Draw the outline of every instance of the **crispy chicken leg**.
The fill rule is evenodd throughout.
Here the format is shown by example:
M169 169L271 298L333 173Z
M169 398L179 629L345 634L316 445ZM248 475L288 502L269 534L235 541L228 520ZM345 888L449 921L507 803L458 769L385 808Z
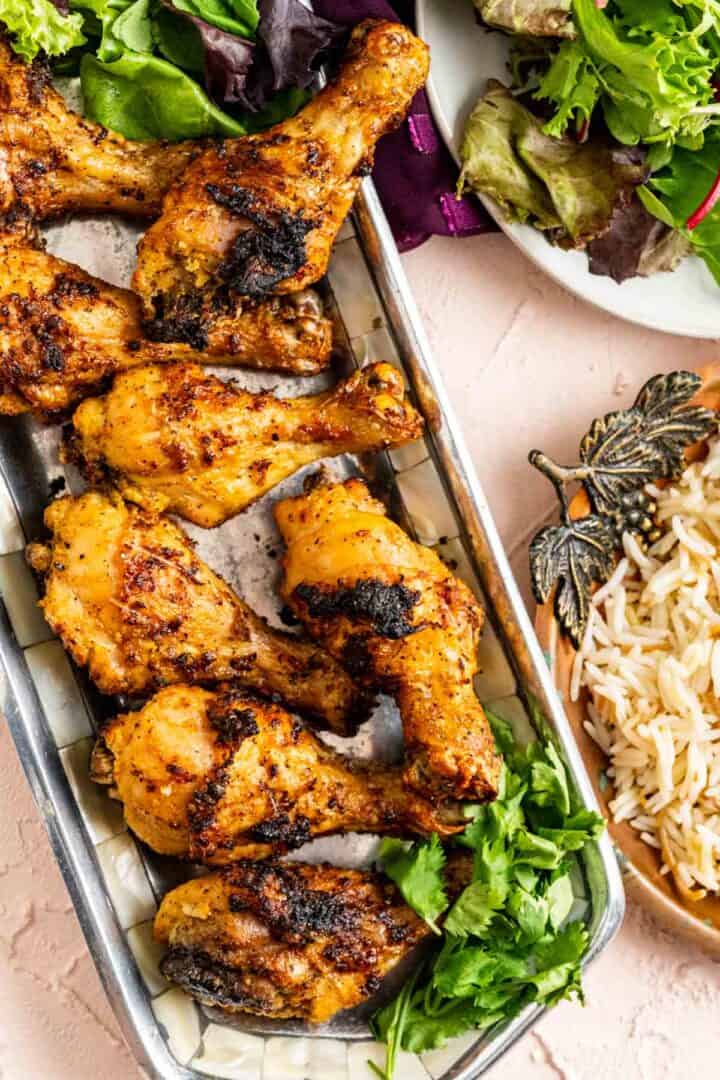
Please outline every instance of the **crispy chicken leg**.
M432 550L414 543L399 526L388 518L383 504L372 497L363 481L354 479L344 483L319 483L302 495L276 504L276 519L288 547L284 562L283 595L312 635L366 684L382 687L395 696L402 716L406 746L406 782L419 792L444 797L486 800L496 796L500 765L484 712L474 693L473 678L477 670L476 648L483 619L482 609L466 585L455 577Z
M182 343L158 344L143 337L138 298L129 291L109 285L73 265L44 252L26 223L19 221L0 235L0 415L33 410L46 414L62 411L80 398L96 390L111 373L145 363L190 360L288 371L300 374L317 372L330 361L331 324L323 315L319 298L310 291L290 297L261 302L239 301L235 314L217 322L207 342L207 356Z
M241 862L222 871L184 883L164 897L154 923L155 938L169 949L161 964L162 973L206 1005L273 1018L297 1017L316 1024L375 995L382 978L428 934L428 926L404 903L395 887L375 874L329 866L271 862Z
M39 59L29 66L15 53L5 39L0 37L0 212L7 212L20 202L36 218L49 218L66 212L109 211L144 217L156 217L167 189L205 145L196 141L172 144L129 141L71 111L51 84L48 65Z
M277 693L292 706L319 719L337 731L346 732L352 717L367 704L337 663L311 643L270 628L195 554L190 540L170 520L125 504L119 496L90 492L78 498L66 496L49 505L44 518L53 535L50 542L28 545L30 566L46 576L42 605L46 618L78 665L86 666L101 692L139 694L166 684L181 682L210 682L229 679L269 694Z
M401 121L428 74L428 49L406 26L369 19L354 29L341 74L312 100L298 115L259 134L227 142L202 154L167 193L162 214L141 240L133 286L143 299L145 317L156 325L192 323L207 318L209 307L221 307L232 297L294 292L319 279L326 270L332 243L351 206L361 179L371 168L376 141Z
M262 858L295 848L317 836L349 831L402 835L408 832L450 834L466 824L456 804L437 810L429 802L404 788L399 767L353 761L330 749L285 710L228 685L212 692L197 687L175 686L163 689L140 711L121 715L105 726L93 754L92 776L98 782L112 785L111 793L122 801L128 826L155 851L217 866L243 858Z
M76 410L69 454L78 460L91 482L111 478L126 498L158 510L168 509L202 526L213 527L233 516L302 466L319 459L348 452L375 451L416 439L422 431L421 417L405 399L401 373L389 364L374 364L319 395L280 400L272 392L251 393L208 374L195 364L137 367L117 377L111 391L104 397L87 400Z

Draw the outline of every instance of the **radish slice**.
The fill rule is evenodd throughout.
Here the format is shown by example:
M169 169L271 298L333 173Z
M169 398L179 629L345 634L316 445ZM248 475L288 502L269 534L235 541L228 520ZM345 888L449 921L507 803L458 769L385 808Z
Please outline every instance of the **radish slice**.
M686 221L686 228L691 231L698 226L713 209L720 198L720 173L719 171L708 193L699 206Z

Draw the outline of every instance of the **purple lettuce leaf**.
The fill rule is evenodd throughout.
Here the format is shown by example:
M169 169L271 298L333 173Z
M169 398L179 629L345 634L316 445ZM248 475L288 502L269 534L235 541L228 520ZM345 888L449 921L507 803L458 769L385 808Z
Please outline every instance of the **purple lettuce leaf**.
M205 51L205 84L208 94L219 103L240 104L245 101L245 88L255 57L255 44L206 24L197 25ZM203 20L194 20L198 24Z
M293 88L307 89L311 86L323 55L344 36L345 30L334 23L315 14L298 0L259 0L258 7L259 14L258 37L266 52L266 62L272 74L271 91Z
M171 0L162 0L163 6L194 26L199 34L204 51L204 79L207 92L219 104L235 104L251 112L258 112L265 108L276 92L292 88L305 89L309 87L326 52L345 35L344 29L310 11L298 0L260 0L258 7L260 15L256 42L249 41L210 24L199 17L177 8Z
M163 6L179 18L195 27L202 45L204 60L204 77L205 87L210 97L219 104L245 104L245 85L254 60L256 49L255 43L212 25L199 17L176 7L171 0L162 0Z
M634 194L630 200L615 206L607 232L587 244L590 272L596 275L607 276L620 283L635 276L647 276L655 272L672 270L687 253L689 245L680 234L669 228L649 213Z

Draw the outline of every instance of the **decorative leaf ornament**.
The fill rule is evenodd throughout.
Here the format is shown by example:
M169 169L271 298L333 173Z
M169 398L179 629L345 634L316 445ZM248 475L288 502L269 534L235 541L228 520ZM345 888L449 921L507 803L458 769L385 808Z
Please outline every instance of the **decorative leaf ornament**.
M556 618L577 649L580 644L587 623L592 585L606 581L614 570L623 532L640 533L653 542L659 535L652 518L656 508L643 488L652 481L676 479L683 471L685 450L718 430L718 414L713 410L689 403L702 385L698 375L681 371L652 377L641 390L633 406L595 420L579 446L580 465L571 467L559 466L540 451L531 451L528 460L554 484L561 507L561 524L541 529L530 544L530 564L533 592L538 603L545 603L553 592ZM575 521L570 518L567 485L579 482L585 487L593 512Z

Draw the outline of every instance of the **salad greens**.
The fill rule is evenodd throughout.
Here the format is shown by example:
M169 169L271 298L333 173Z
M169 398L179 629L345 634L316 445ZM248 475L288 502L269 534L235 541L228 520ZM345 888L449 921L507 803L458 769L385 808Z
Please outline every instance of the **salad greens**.
M622 279L672 268L690 249L703 258L720 284L720 3L716 0L573 0L566 7L551 0L473 0L484 21L513 33L511 100L531 117L535 129L553 141L557 149L543 175L529 158L515 120L508 131L508 104L492 118L481 102L497 103L498 89L492 86L470 117L462 150L464 187L495 198L511 219L530 223L545 231L551 242L588 249L591 271ZM564 147L575 174L594 148L602 151L595 161L595 182L604 194L589 227L575 228L557 201L556 188L564 182L557 163ZM614 184L615 150L634 147L646 165L644 181ZM478 153L478 122L483 121L483 138L503 147L504 177ZM537 185L527 179L528 169L543 185L562 227L559 232L552 223L547 198L539 199ZM584 191L586 203L595 193Z
M15 51L27 61L33 60L41 51L50 56L59 56L78 46L82 46L86 41L83 31L83 16L76 13L70 14L52 0L0 0L0 20L11 34Z
M475 107L466 125L461 152L463 166L459 186L490 194L515 220L528 221L541 229L551 230L555 241L574 246L605 232L620 197L626 200L633 189L646 179L647 173L641 156L634 149L619 147L606 138L581 143L553 138L544 132L542 122L499 83L490 83L486 94Z
M571 0L474 0L475 7L483 21L488 25L516 33L521 33L533 36L573 36L573 29L571 19Z
M97 121L131 139L144 140L167 138L169 132L189 138L220 134L231 137L244 134L247 130L244 125L214 105L198 84L175 65L153 56L129 52L106 64L90 54L83 56L80 69L84 99L88 103L87 114ZM176 115L180 111L182 115L181 127L177 122Z
M720 128L707 132L702 150L694 152L680 147L676 148L668 164L651 177L646 187L640 190L639 195L646 209L653 215L673 228L683 231L694 252L703 258L716 279L720 284L720 212L709 212L691 229L682 229L703 201L714 189L717 194L717 179L720 174Z
M603 819L591 811L575 809L565 769L552 743L531 742L524 748L518 746L506 721L487 713L504 760L499 797L494 803L468 807L468 825L445 856L437 837L408 845L396 840L383 842L379 857L383 870L394 880L407 902L433 926L444 911L443 935L423 965L395 998L373 1017L374 1033L388 1045L385 1069L378 1075L390 1080L398 1049L422 1053L441 1046L447 1039L472 1029L484 1029L515 1016L529 1003L550 1005L567 996L581 997L581 961L589 941L584 924L572 920L574 893L572 882L574 854L604 829Z
M28 61L43 53L53 59L59 74L79 74L86 115L130 139L178 139L213 135L236 136L273 124L294 113L305 101L324 53L339 39L339 28L308 10L300 0L0 0L0 22L5 22L14 49Z

